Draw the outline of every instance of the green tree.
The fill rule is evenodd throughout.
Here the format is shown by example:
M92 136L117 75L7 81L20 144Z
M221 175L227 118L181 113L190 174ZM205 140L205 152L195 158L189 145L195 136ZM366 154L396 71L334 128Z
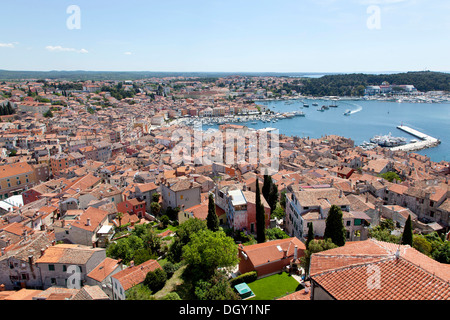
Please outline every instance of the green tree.
M405 224L404 230L402 235L401 244L404 245L408 245L413 246L413 241L412 224L411 217L409 214Z
M119 223L119 229L122 225L122 220L124 215L125 214L121 212L117 212L116 217L118 219Z
M167 275L165 271L162 269L158 268L153 271L148 272L143 283L146 286L153 292L157 292L163 288L167 280Z
M43 117L52 118L53 116L53 114L51 110L50 109L43 114L45 116Z
M313 224L314 223L310 222L308 224L308 229L307 240L305 244L306 248L308 248L309 243L314 239L314 235Z
M328 212L328 216L326 219L326 224L324 236L325 239L329 238L335 244L339 246L345 245L346 239L346 231L343 222L343 214L341 208L335 205L332 205Z
M159 214L161 210L161 205L157 202L151 202L150 206L151 210L151 213L155 216L159 215Z
M271 216L272 218L283 219L285 216L285 212L281 204L278 202L275 209L272 213Z
M285 239L290 237L282 230L278 228L273 228L269 229L266 229L266 237L270 242L270 240Z
M202 230L207 229L206 222L196 218L192 218L179 225L176 235L169 249L167 256L168 260L173 263L177 263L181 261L182 257L182 250L185 245L191 241L192 235Z
M216 272L214 276L207 280L200 280L196 283L195 290L195 295L197 299L202 300L208 300L212 301L223 300L237 300L240 298L237 294L233 289L230 284L228 280L222 273Z
M276 185L272 181L270 188L270 190L268 198L266 198L271 210L272 213L275 209L278 202L278 197L279 197L278 193L278 189Z
M311 259L312 254L331 249L339 247L330 240L332 239L319 240L315 240L314 238L309 244L306 250L305 251L305 255L299 259L302 267L305 271L307 277L309 275L309 271Z
M207 279L213 274L217 268L222 267L226 268L235 266L239 262L237 246L232 238L228 237L223 231L212 232L211 230L207 229L196 232L192 235L191 240L183 249L183 258L190 268L196 272L200 278Z
M267 168L264 175L263 186L261 191L264 198L267 199L269 198L269 196L271 185L272 183L271 178L267 173ZM257 185L258 183L258 178L257 180Z
M153 296L152 297L152 292L148 287L141 283L129 289L126 293L126 300L140 300L138 301L145 300L155 300Z
M212 193L209 194L208 209L208 214L206 220L208 229L214 232L219 230L219 221L216 213L216 209L214 199L214 197Z
M432 256L436 261L443 263L450 264L450 241L445 241L441 243L441 244L438 248L433 251Z
M432 249L432 245L431 244L424 236L420 235L414 235L413 238L413 246L415 249L428 256L431 256Z
M163 215L160 219L160 221L162 229L166 228L168 225L170 220L168 216L167 215Z
M397 173L395 172L390 171L379 175L382 177L382 178L390 182L393 182L394 180L399 181L401 181L401 179Z
M257 236L256 236L258 243L263 243L266 241L265 236L265 210L261 200L261 196L258 182L256 185L256 230Z

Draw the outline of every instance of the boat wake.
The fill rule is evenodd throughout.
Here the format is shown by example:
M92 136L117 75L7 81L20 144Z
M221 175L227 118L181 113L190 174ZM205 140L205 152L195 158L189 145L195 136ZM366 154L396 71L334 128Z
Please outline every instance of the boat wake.
M350 114L354 114L359 112L363 110L363 107L359 105L352 103L348 103L347 101L347 104L357 107L355 110L352 110L348 113Z

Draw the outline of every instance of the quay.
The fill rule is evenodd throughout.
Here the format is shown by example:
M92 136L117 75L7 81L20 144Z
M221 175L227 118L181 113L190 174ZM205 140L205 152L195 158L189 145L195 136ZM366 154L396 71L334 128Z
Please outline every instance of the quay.
M440 140L425 134L407 126L401 125L396 128L416 137L420 139L420 141L415 142L403 145L390 148L393 151L416 151L437 146L441 143Z

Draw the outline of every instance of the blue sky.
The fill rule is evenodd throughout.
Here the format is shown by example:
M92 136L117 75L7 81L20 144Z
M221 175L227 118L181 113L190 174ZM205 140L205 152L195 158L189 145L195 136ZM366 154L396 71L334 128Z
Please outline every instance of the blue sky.
M272 72L351 72L414 71L421 70L450 71L450 1L444 0L212 0L171 0L157 1L131 0L125 1L83 0L2 0L0 26L0 69L21 70L179 71ZM80 7L80 29L67 29L66 21L71 15L65 11L71 4ZM374 15L367 11L371 5L379 9L380 28L370 29L366 22Z

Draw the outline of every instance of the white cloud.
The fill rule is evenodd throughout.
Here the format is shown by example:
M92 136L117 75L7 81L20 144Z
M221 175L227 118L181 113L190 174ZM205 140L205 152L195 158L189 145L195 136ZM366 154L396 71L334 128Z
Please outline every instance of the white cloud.
M12 43L0 43L0 48L14 48L14 44Z
M52 52L72 52L83 53L87 53L89 52L85 49L81 49L79 50L72 48L67 48L60 46L46 46L45 49Z
M124 52L125 55L132 55L132 52Z

